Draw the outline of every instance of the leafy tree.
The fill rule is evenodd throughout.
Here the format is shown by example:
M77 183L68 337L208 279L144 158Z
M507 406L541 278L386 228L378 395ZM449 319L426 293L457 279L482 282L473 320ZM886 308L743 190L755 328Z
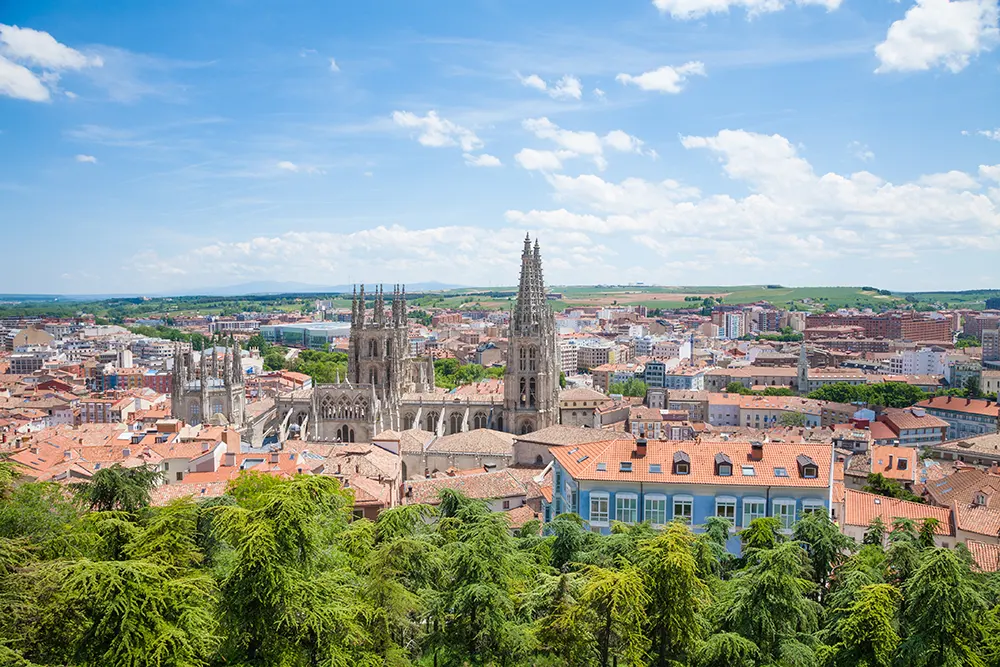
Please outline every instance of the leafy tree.
M244 344L244 348L248 350L257 348L262 356L265 356L272 347L270 343L264 339L264 337L258 333L249 337Z
M808 512L794 525L793 538L804 545L809 556L812 570L813 580L817 585L821 596L826 589L829 577L834 568L841 563L855 546L853 541L841 532L839 528L830 518L829 514L825 511Z
M834 667L853 667L861 664L870 667L892 667L899 641L897 614L902 597L898 589L888 584L873 584L860 589L856 599L836 626L834 633L839 640L833 647L829 664Z
M760 653L756 645L751 641L735 633L721 632L712 635L697 651L695 663L698 667L756 667L760 658Z
M790 427L803 427L807 425L807 419L805 413L793 412L782 412L778 419L778 423L783 426Z
M619 382L611 383L608 390L612 394L619 394L623 396L638 397L645 397L647 390L647 385L641 380L637 378L630 378L624 382Z
M876 516L870 523L868 529L865 533L863 539L863 544L868 545L876 545L880 546L883 544L886 531L884 523L880 516Z
M975 376L971 376L966 379L963 387L968 398L977 399L982 398L982 393L980 385Z
M112 511L117 510L134 513L149 505L151 492L161 481L163 473L148 465L130 468L126 468L119 464L115 464L109 467L96 471L89 481L77 483L76 490L79 497L92 511Z
M862 490L866 492L888 497L915 502L923 503L924 499L903 488L903 486L896 481L886 477L879 473L870 473L866 479L866 484Z
M607 667L611 655L626 665L643 665L648 640L642 630L650 598L645 589L642 573L633 565L626 565L618 569L605 568L596 566L586 566L583 571L587 579L582 594L582 603L589 608L592 615L592 632L596 640L596 650L600 667Z
M657 667L664 667L673 662L686 662L705 629L701 622L701 612L708 602L708 587L698 578L696 561L691 549L695 539L688 527L678 522L671 522L662 533L639 548L641 569L645 576L645 590L649 597L649 604L646 614L648 621L648 635L652 642L652 649Z
M984 664L976 652L981 638L980 615L985 609L985 602L966 564L952 550L945 548L932 548L925 551L916 570L904 587L905 600L903 618L908 635L900 647L901 658L914 667L974 665Z

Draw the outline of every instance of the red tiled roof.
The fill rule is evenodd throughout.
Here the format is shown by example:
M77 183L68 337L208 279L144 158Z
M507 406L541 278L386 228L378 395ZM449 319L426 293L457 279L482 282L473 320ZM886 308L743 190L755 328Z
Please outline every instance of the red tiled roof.
M1000 570L1000 544L985 543L974 540L967 540L966 545L978 569L984 572L995 572Z
M897 409L888 407L878 418L878 422L887 424L895 432L924 428L935 428L945 430L949 427L947 422L928 413L920 414L919 410L916 414L912 408Z
M916 407L920 407L939 410L944 410L964 413L998 417L1000 410L994 401L975 399L967 399L945 396L937 396L916 403Z
M894 520L898 518L907 518L918 522L926 518L936 518L940 523L935 529L935 535L952 535L951 518L951 510L946 507L938 507L922 503L908 501L847 489L845 493L845 502L844 521L846 525L866 527L878 516L887 528L891 527Z
M981 506L973 506L956 503L953 507L955 515L956 527L961 530L995 538L1000 537L1000 510L993 509Z

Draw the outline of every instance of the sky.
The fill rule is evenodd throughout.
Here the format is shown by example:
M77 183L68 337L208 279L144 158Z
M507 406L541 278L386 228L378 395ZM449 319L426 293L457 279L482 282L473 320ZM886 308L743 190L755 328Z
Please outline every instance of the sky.
M5 247L0 293L165 293L264 281L314 284L438 281L458 285L497 286L515 283L524 234L539 239L548 284L783 285L867 285L896 290L1000 288L1000 37L997 0L469 0L349 2L178 0L171 2L11 0L0 14L0 226Z

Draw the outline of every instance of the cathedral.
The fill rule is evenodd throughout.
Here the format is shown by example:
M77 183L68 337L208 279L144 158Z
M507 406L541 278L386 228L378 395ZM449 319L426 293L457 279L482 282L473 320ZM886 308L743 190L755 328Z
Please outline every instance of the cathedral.
M503 395L461 396L435 391L433 359L410 356L405 289L396 287L388 304L382 288L376 288L373 307L368 309L364 286L353 296L347 377L333 384L322 384L278 396L276 400L280 440L297 431L304 440L338 442L369 442L382 431L420 428L440 436L484 427L522 435L558 423L558 401L559 381L554 315L546 300L539 245L525 238L518 295L511 317Z
M172 416L189 424L231 424L242 428L246 419L246 400L240 347L231 338L223 356L223 361L220 366L217 346L212 348L212 353L202 352L198 368L194 362L193 353L178 346L175 351L172 380L171 409Z

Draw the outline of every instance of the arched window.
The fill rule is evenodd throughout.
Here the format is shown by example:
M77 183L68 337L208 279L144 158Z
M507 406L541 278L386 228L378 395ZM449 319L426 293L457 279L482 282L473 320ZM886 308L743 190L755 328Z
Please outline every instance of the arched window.
M520 379L519 403L521 407L526 406L527 402L527 383L526 378L522 377Z
M379 385L378 384L378 380L379 376L378 373L378 369L372 368L370 372L370 383L375 386Z
M192 424L196 424L200 423L200 404L196 402L192 402L189 410Z
M346 396L341 396L337 404L337 407L335 413L336 418L341 419L345 419L350 418L351 406L350 399Z
M439 414L435 412L429 412L427 416L425 421L426 425L426 430L432 432L436 432L438 419L439 419Z
M503 417L502 415L497 418L496 423L496 429L500 431L504 431L504 424Z
M527 367L527 351L524 347L519 350L519 368L521 371L525 371Z
M529 371L536 371L536 360L537 352L536 348L533 347L529 349Z
M486 413L482 412L476 412L473 418L473 428L476 429L487 428L488 424L488 417Z
M390 358L392 357L392 340L388 339L385 346L386 356Z
M404 429L417 428L419 425L414 424L415 414L411 413L406 413L403 417L401 428Z
M321 400L320 409L320 416L324 419L333 419L336 413L333 396L327 395Z
M462 424L462 414L455 412L450 415L449 424L449 433L453 434L461 432Z
M531 433L533 430L533 425L530 420L526 420L521 423L519 431L520 435L525 435Z
M529 406L534 407L536 403L536 382L535 378L531 378L529 384Z
M212 404L211 412L211 416L218 414L224 414L224 408L222 402L216 402Z
M341 442L351 442L351 430L348 425L345 424L338 428L336 432L337 434L337 439Z

